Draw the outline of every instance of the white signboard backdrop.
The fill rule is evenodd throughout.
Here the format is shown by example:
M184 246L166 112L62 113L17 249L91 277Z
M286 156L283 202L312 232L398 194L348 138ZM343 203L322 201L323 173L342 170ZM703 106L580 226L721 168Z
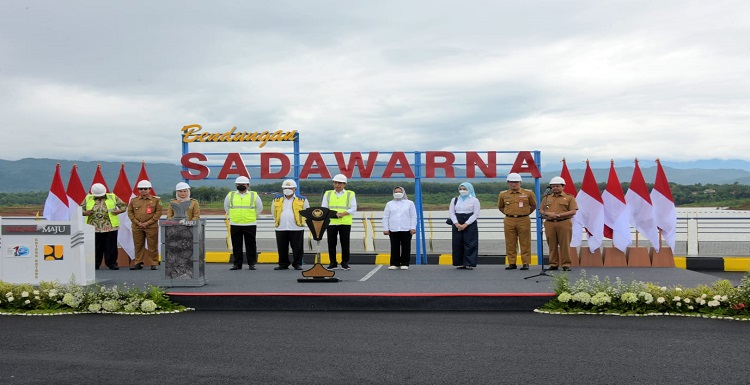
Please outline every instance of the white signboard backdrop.
M87 285L95 283L94 260L94 230L92 226L84 225L79 207L77 216L71 221L54 221L0 217L0 280L10 283L26 283L36 285L43 281L58 281L62 283L69 283L73 277L78 284Z

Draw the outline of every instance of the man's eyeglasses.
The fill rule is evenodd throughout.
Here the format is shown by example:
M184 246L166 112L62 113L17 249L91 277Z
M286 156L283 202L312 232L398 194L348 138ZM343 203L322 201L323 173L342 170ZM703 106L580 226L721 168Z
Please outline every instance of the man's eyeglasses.
M150 190L152 188L138 188L138 190L142 191L146 190Z

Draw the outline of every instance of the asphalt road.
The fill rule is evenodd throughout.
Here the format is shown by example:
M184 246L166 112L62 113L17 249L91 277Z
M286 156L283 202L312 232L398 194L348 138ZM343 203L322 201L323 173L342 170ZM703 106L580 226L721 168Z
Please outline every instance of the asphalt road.
M396 384L747 384L750 373L746 358L750 357L750 322L664 317L563 316L510 312L192 312L157 316L84 315L45 317L0 316L0 384Z

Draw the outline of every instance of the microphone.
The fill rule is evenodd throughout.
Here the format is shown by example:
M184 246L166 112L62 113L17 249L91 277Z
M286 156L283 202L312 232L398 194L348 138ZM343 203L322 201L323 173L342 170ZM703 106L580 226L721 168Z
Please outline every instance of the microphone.
M545 194L543 195L549 195L550 191L551 193L552 187L550 186L548 186L545 191Z

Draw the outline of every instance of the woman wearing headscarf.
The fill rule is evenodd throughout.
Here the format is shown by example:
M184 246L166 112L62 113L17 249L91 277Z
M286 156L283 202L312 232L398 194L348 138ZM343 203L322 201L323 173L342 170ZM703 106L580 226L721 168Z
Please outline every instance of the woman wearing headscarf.
M180 218L184 218L188 220L196 220L200 219L200 209L198 201L195 199L190 198L190 186L184 182L179 182L176 186L176 198L171 200L167 213L167 219L172 219L176 217Z
M452 253L453 265L460 269L472 269L477 266L478 248L478 228L477 221L480 210L480 203L475 194L473 186L468 182L464 182L459 185L459 196L451 200L449 207L449 216L453 223L452 228Z
M412 237L416 232L416 226L417 216L414 203L407 198L404 188L400 186L396 186L393 190L393 199L386 204L382 218L383 234L389 236L391 248L390 266L389 269L394 270L398 269L405 270L409 268L411 249L411 241Z

